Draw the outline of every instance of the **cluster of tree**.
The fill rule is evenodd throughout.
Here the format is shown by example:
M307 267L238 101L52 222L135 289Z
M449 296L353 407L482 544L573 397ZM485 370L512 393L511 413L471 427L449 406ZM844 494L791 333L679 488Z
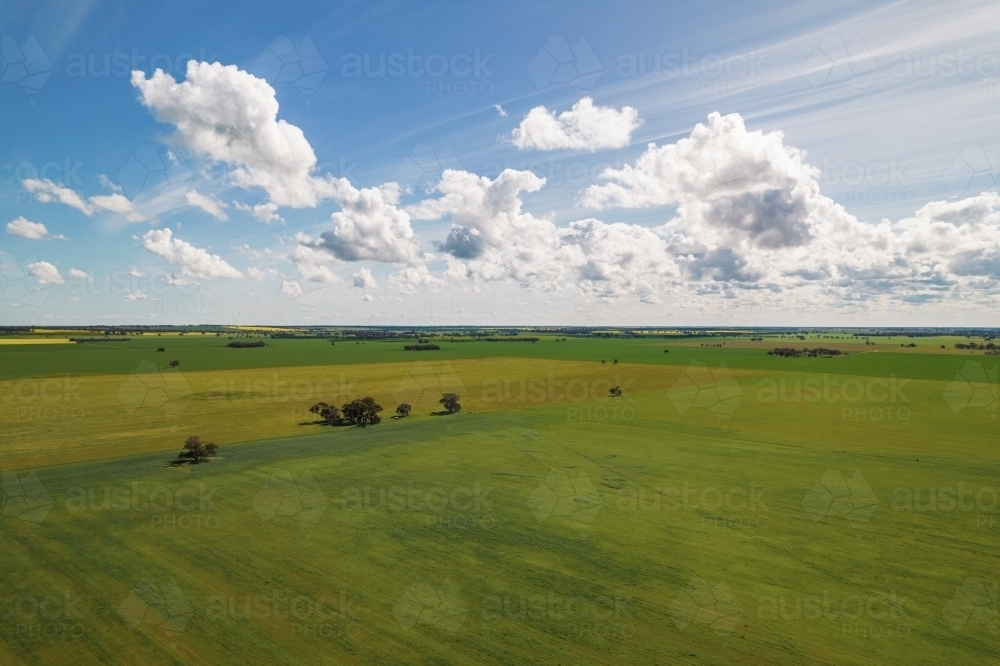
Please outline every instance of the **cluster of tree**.
M80 344L92 342L119 342L130 341L130 338L116 338L106 337L104 338L70 338L70 341Z
M307 334L303 334L288 332L276 332L270 334L270 337L274 339L327 339L331 337L330 333Z
M459 401L461 397L454 393L444 393L439 402L448 413L454 413L462 410Z
M905 344L905 346L902 342L900 345L902 347L915 348L917 345L914 343Z
M436 344L432 343L424 343L420 344L404 345L404 350L413 350L417 351L430 350L440 350L440 346Z
M369 396L346 403L339 409L335 406L320 402L312 406L308 411L319 416L327 425L353 425L360 426L375 425L381 422L379 414L384 409ZM453 393L444 393L439 402L449 414L461 411L460 396ZM403 418L409 416L412 410L412 406L406 402L398 405L395 411L397 418Z
M787 348L776 348L771 351L767 351L768 355L784 357L799 357L803 356L814 357L835 357L846 353L836 349L822 348L816 348L812 349L804 348L800 350L786 347Z
M179 367L180 363L179 360L171 360L167 365L171 368L175 368Z
M609 389L610 397L621 397L623 394L622 390L619 386L615 386Z
M228 343L226 347L237 348L254 348L265 347L266 343L263 341L254 341L252 342L235 340Z
M343 405L339 410L334 406L321 402L311 407L309 411L319 416L329 425L349 424L363 427L370 425L375 425L381 422L381 417L377 414L383 410L382 406L376 403L373 397L368 396L360 399L355 399Z
M204 442L197 436L191 436L185 442L183 446L183 450L178 456L178 462L189 462L192 464L197 464L203 462L207 462L209 458L216 455L218 451L218 445L212 442Z
M984 344L980 344L973 342L968 343L956 343L954 347L958 349L979 350L997 350L998 348L996 344L991 342Z
M482 339L488 342L537 342L541 338L535 337L487 337Z

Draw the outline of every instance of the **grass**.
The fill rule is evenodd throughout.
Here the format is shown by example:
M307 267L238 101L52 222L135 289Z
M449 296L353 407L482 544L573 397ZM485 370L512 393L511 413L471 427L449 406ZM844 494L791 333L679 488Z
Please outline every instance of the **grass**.
M644 340L547 340L536 344L456 343L431 357L396 350L402 343L337 344L283 339L264 349L215 349L224 341L183 337L156 355L157 340L47 348L34 366L27 348L4 348L5 396L71 372L85 412L79 420L17 419L18 399L2 404L3 464L22 483L33 472L52 502L41 521L3 515L0 658L3 663L650 663L980 664L997 660L1000 646L988 597L978 612L957 591L963 584L995 586L1000 557L996 547L997 420L982 406L952 407L944 393L968 360L990 367L995 358L918 348L823 359L767 357L765 349L789 344L728 342L723 348ZM415 415L364 429L313 425L305 410L321 395L339 403L346 391L375 396L391 415L397 401L414 403ZM142 359L154 363L159 377L182 376L191 394L127 411L118 393ZM223 444L220 456L206 465L167 465L189 433ZM683 388L704 378L690 361L703 362L730 396L736 383L739 400L725 406ZM854 485L856 503L825 505L812 492L821 480L834 487L841 478ZM461 385L463 412L431 417L439 392ZM625 388L623 398L605 398L611 383ZM182 360L179 372L163 367L172 357ZM806 389L827 382L817 401ZM31 610L43 601L52 618ZM964 505L948 503L962 489Z

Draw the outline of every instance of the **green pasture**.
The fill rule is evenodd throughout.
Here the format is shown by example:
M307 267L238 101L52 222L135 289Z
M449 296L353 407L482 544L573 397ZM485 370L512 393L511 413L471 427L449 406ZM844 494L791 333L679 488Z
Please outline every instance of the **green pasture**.
M995 589L1000 568L995 356L963 353L916 340L917 349L843 343L850 355L833 359L767 357L775 341L706 340L584 339L530 343L444 342L440 352L403 352L401 342L272 341L263 349L229 349L215 336L143 338L132 342L1 347L0 466L5 470L0 579L0 663L298 663L984 664L1000 659ZM385 408L383 424L366 428L319 426L306 411L312 402L349 396L373 395ZM222 444L219 456L208 464L170 466L185 437L193 433ZM452 415L432 415L441 390L460 389L464 410ZM136 378L159 381L164 401L138 401ZM416 408L408 419L387 418L403 398ZM618 399L607 396L611 384L625 389Z

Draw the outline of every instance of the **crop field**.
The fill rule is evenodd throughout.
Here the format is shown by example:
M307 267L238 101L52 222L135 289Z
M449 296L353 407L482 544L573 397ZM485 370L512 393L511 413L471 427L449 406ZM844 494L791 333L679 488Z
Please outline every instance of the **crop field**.
M402 340L261 339L266 347L237 349L215 334L129 336L127 340L55 344L76 334L62 331L51 335L0 338L0 461L4 473L0 585L0 664L200 663L435 664L987 664L1000 660L997 606L1000 533L996 355L954 347L966 337L856 337L836 332L815 336L585 337L542 335L536 343L437 338L438 351L406 351ZM322 424L310 408L320 401L338 406L367 395L384 407L381 423L365 427ZM173 464L186 438L195 435L219 445L218 454L205 464ZM839 356L775 356L767 351L786 347L839 349ZM462 410L445 414L438 400L447 392L459 394ZM391 418L400 403L413 405L406 418Z

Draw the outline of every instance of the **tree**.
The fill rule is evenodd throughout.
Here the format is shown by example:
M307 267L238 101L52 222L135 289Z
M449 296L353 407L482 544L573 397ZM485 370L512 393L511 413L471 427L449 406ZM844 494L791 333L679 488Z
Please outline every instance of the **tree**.
M454 393L445 393L439 401L449 413L454 413L461 410L461 406L459 403L460 396Z
M335 425L341 421L341 416L337 408L324 402L320 402L310 408L309 412L316 414L322 418L324 422L330 425Z
M622 389L618 385L609 389L610 397L619 397L623 395Z
M169 368L174 368L179 367L180 364L178 360L171 360L168 364Z
M208 458L217 454L218 446L212 442L204 442L197 436L190 436L183 445L184 450L178 456L178 460L190 460L192 464L197 464L204 461Z
M618 360L616 357L613 361L613 365L617 365L618 364Z
M164 352L166 351L164 347L160 347L155 351L160 352Z
M382 406L377 404L371 396L360 399L356 399L348 403L343 405L341 410L345 419L352 424L363 427L369 425L374 425L380 423L381 419L377 414L383 410Z
M408 403L404 403L399 405L396 409L396 414L400 417L405 417L409 415L411 411L411 405L407 404Z

